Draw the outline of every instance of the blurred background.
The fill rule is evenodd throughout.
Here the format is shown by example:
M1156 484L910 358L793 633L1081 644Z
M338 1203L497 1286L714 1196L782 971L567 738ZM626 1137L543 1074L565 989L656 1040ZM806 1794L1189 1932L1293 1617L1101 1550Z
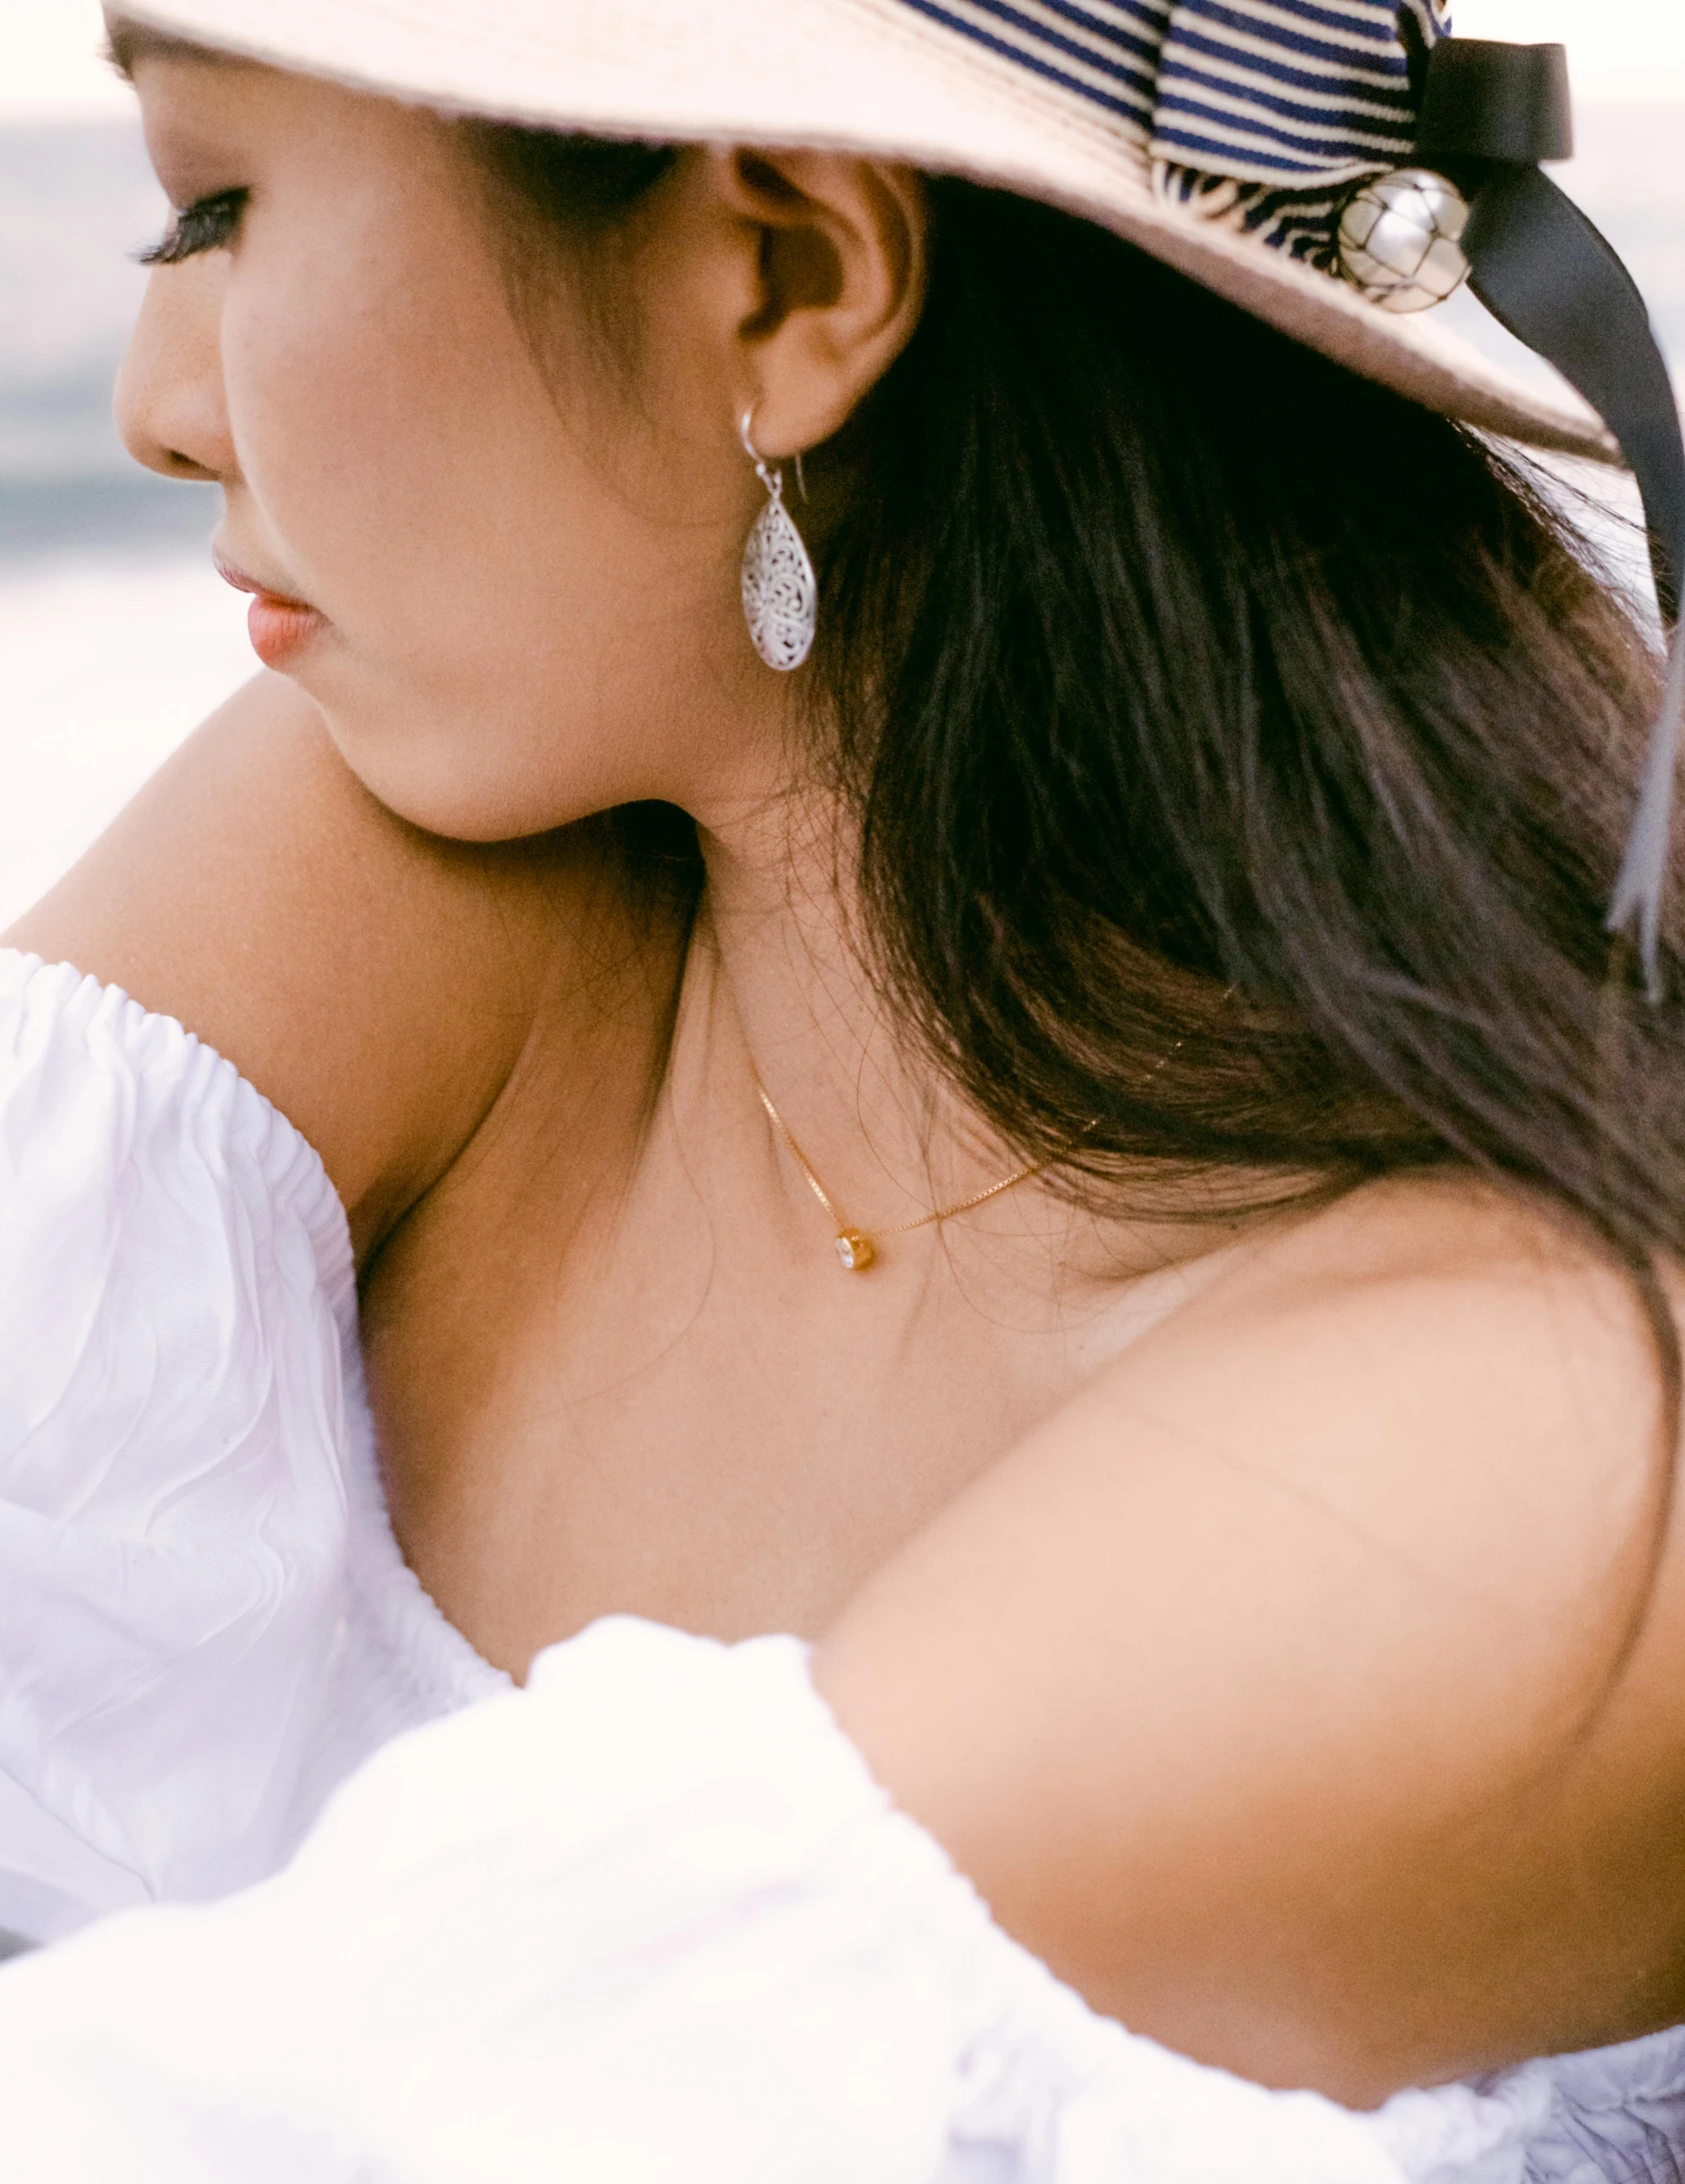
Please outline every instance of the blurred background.
M256 668L245 642L244 604L212 575L205 548L221 499L215 489L155 480L126 459L109 419L113 378L145 279L131 254L163 231L167 210L147 167L129 94L102 65L96 0L0 0L0 927L64 870L191 727ZM1576 86L1579 156L1554 173L1610 238L1637 277L1678 377L1685 382L1685 0L1454 0L1456 29L1465 35L1566 43ZM1462 296L1440 316L1535 379L1551 376ZM1636 499L1595 473L1574 480L1617 518L1599 531L1610 553L1636 572L1635 539L1618 528Z

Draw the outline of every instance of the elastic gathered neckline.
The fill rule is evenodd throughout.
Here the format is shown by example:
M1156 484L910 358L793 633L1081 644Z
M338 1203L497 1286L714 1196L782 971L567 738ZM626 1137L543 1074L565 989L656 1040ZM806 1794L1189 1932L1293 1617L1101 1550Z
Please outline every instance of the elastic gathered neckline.
M464 1701L512 1687L510 1674L486 1659L432 1597L405 1558L391 1521L362 1361L356 1269L348 1212L319 1152L299 1128L230 1060L171 1015L149 1009L116 984L102 981L66 962L49 962L32 952L0 947L0 982L15 967L18 995L44 987L57 1017L92 1043L107 1035L141 1071L169 1068L179 1077L184 1103L200 1111L221 1105L248 1124L267 1186L304 1222L322 1287L339 1332L350 1428L344 1453L346 1491L354 1514L349 1551L353 1578L420 1694L445 1688Z

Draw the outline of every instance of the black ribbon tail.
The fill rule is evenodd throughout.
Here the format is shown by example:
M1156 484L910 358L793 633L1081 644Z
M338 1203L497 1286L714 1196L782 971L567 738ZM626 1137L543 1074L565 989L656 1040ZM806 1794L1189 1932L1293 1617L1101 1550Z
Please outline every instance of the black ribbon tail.
M1662 708L1652 732L1642 786L1606 921L1609 932L1619 935L1637 921L1640 957L1651 1002L1664 998L1659 968L1660 915L1670 864L1674 794L1680 747L1685 731L1685 639L1676 638Z
M1618 256L1576 205L1535 166L1506 166L1489 175L1477 192L1463 241L1475 294L1504 326L1558 369L1606 421L1637 481L1650 533L1652 561L1664 624L1675 622L1685 567L1685 443L1676 396L1641 295ZM1609 930L1618 934L1637 922L1641 962L1651 997L1660 998L1660 920L1670 861L1675 780L1685 721L1685 638L1676 635L1662 710L1654 726L1642 788L1608 915Z

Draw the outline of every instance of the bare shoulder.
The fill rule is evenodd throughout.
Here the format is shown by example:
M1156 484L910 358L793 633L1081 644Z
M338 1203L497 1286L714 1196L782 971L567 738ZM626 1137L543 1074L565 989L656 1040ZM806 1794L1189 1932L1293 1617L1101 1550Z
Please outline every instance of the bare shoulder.
M1099 2005L1179 2046L1276 2083L1311 2082L1348 2098L1648 2030L1685 2012L1685 1558L1670 1526L1671 1420L1657 1338L1633 1278L1551 1213L1469 1179L1383 1184L1261 1236L1184 1310L1111 1366L940 1518L862 1593L817 1654L819 1681L891 1790L935 1830L1014 1930Z
M367 1245L447 1166L507 1083L537 1014L566 982L568 950L614 911L600 832L586 828L520 845L478 846L441 842L396 819L361 786L335 751L314 705L285 680L262 675L197 730L68 876L4 936L8 945L72 964L184 1025L233 1062L316 1146L352 1216L354 1236Z
M1602 1242L1541 1201L1456 1172L1375 1183L1313 1216L1266 1231L1193 1304L1093 1383L1084 1412L1063 1422L1074 1446L1103 1417L1174 1418L1188 1446L1222 1447L1258 1475L1385 1523L1395 1546L1418 1532L1443 1569L1459 1551L1477 1558L1489 1586L1513 1546L1518 1583L1550 1593L1577 1576L1588 1580L1654 1510L1668 1461L1666 1367L1642 1282ZM1676 1270L1656 1268L1657 1300L1685 1298Z

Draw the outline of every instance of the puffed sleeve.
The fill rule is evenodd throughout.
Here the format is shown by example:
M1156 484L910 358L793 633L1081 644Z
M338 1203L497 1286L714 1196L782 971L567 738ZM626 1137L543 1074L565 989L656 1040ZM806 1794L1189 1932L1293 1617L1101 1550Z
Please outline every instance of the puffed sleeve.
M347 1387L357 1368L353 1270L343 1211L314 1150L234 1069L175 1024L68 968L0 951L0 1926L51 1938L100 1913L162 1897L211 1897L276 1869L311 1817L307 1787L326 1747L351 1608Z
M1455 2116L1358 2117L1310 2093L1275 2094L1177 2057L1095 2015L1003 1934L930 1837L889 1804L811 1686L804 1647L778 1636L729 1647L629 1618L611 1618L541 1655L528 1685L392 1743L343 1788L286 1873L218 1906L138 1912L0 1971L0 2169L13 2184L1197 2184L1515 2183L1521 2172L1506 2120L1472 2097Z

